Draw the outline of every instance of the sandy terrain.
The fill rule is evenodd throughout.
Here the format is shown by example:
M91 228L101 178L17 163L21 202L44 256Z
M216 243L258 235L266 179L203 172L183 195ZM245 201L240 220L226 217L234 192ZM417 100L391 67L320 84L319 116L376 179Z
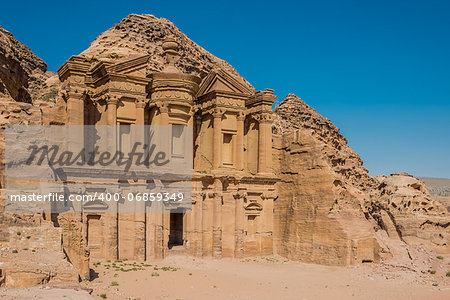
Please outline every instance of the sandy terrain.
M222 259L224 260L202 259L180 256L173 256L161 261L151 262L144 265L127 261L114 263L117 267L112 266L113 262L101 261L93 266L97 277L87 285L94 290L92 295L97 296L104 294L109 299L267 299L345 299L349 298L360 299L450 299L450 278L438 274L421 273L386 265L374 265L370 264L356 267L332 267L294 262L272 257L266 258L235 260ZM445 258L441 264L449 264Z
M0 289L0 298L7 300L37 299L48 300L57 300L61 299L70 300L91 300L96 299L87 292L82 290L77 291L72 289L62 288L51 288L44 286L36 286L31 288L9 289L4 288Z

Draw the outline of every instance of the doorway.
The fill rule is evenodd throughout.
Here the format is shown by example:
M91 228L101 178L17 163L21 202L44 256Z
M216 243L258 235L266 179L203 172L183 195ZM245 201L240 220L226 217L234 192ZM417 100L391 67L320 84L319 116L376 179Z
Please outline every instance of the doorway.
M183 244L183 221L184 213L170 213L170 230L168 246L170 250L173 246L182 246Z
M103 258L103 236L101 219L101 215L87 215L87 245L90 250L90 256L93 258Z

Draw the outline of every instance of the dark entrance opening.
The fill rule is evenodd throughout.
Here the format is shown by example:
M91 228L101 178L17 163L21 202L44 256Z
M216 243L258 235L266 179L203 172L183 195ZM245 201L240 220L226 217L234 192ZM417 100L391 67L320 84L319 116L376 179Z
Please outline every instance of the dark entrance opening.
M184 213L170 213L170 230L168 246L170 250L173 246L179 246L183 245L183 219Z

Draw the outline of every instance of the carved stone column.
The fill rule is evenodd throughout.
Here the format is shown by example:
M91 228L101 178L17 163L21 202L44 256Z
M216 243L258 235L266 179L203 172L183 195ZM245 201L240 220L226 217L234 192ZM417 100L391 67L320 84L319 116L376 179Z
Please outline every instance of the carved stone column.
M234 258L242 258L244 255L244 198L246 197L246 193L239 192L234 195L235 201L235 245Z
M243 144L244 138L244 121L245 117L244 113L240 112L237 116L237 125L236 146L236 169L240 171L243 170L244 166L244 148Z
M213 208L213 239L212 252L212 256L216 258L222 258L222 192L213 192L212 195L214 203Z
M137 99L135 103L136 109L136 120L135 124L138 125L144 125L145 121L144 122L145 116L145 106L146 104L144 100L142 99Z
M165 246L164 231L164 212L163 203L157 201L152 203L153 214L154 224L155 228L153 241L154 243L154 253L153 257L156 259L163 259L165 251L166 244Z
M205 193L201 192L197 192L192 194L193 200L193 211L191 212L192 218L191 217L192 223L193 232L192 236L190 240L190 244L191 249L190 253L196 256L201 257L203 252L202 247L202 218L203 202L205 198Z
M134 130L132 131L134 135L133 138L133 142L143 143L142 144L143 146L146 142L145 135L145 131L144 127L145 123L145 108L146 104L144 99L136 99L135 104L136 110L136 114Z
M214 206L212 205L213 199L211 199L211 194L208 193L204 199L203 198L202 209L201 228L202 228L201 232L202 236L202 256L208 256L212 255L212 242L213 237L212 233L213 223L212 225L213 212Z
M157 104L160 114L160 124L158 125L169 125L169 112L168 105L169 104L160 102L160 103Z
M166 157L171 158L171 132L169 126L169 111L168 104L164 102L158 102L157 105L160 115L158 124L157 128L155 137L155 141L159 141L157 143L162 152L166 153Z
M117 123L117 108L119 100L119 97L117 96L111 96L106 100L107 104L107 117L108 125L116 125Z
M271 191L266 191L261 195L263 202L262 200L263 207L262 214L263 220L262 218L261 239L261 255L272 255L273 253L273 211L275 192Z
M261 113L257 118L259 122L259 170L258 168L259 173L272 173L272 134L271 130L272 120L272 115L269 113Z
M110 125L116 126L117 124L117 108L119 100L119 96L110 96L106 98L107 108L107 124ZM106 146L110 149L111 149L113 153L116 151L117 147L117 131L112 128L107 129L108 134L108 138Z
M66 146L66 150L69 150L77 154L84 146L84 131L82 127L78 125L84 125L84 104L85 100L88 95L87 91L83 89L66 86L62 93L62 95L67 102L67 125L76 125L78 126L72 126L67 129L68 136Z
M67 121L68 125L84 125L84 102L88 92L84 90L72 89L69 87L67 87L65 93L64 91L64 96L67 102Z
M217 169L219 168L221 164L222 132L222 121L223 111L219 109L215 109L213 113L212 112L213 118L213 169Z

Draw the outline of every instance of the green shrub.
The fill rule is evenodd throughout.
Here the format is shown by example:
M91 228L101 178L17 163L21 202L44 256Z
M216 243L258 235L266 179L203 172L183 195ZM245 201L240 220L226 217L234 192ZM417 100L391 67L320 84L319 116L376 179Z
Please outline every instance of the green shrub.
M114 281L112 283L111 281L111 286L117 286L120 284L118 282Z
M18 253L18 250L14 249L13 251L12 249L12 253Z
M100 294L99 296L104 299L108 298L107 297L107 295L105 294Z
M449 270L446 274L447 277L450 277L450 272Z
M56 88L52 88L49 92L44 95L41 96L41 100L48 102L55 102L56 98L58 94L58 89Z
M21 234L21 232L17 232L17 235L20 236Z
M152 277L159 276L160 276L159 273L155 272L154 271L151 275Z
M435 257L440 260L443 260L443 258L444 257L440 256Z

